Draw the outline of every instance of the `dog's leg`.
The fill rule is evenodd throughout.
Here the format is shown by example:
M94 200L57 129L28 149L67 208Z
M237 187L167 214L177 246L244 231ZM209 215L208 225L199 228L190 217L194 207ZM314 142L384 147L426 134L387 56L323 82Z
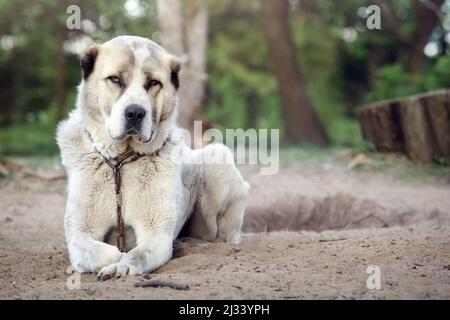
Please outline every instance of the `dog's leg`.
M226 210L218 218L218 235L217 240L235 244L239 244L241 239L241 229L243 221L244 214L246 206L246 198L243 194L243 196L237 199L231 200Z
M172 233L162 232L157 232L149 230L143 230L141 229L136 232L138 244L135 248L124 254L120 261L105 267L99 272L98 277L103 280L113 277L118 277L128 275L136 275L151 272L170 260L173 251L172 244L173 240Z
M137 220L132 223L136 236L136 247L123 255L119 262L106 267L100 271L99 276L107 278L115 276L118 277L128 275L144 274L153 271L170 260L172 256L173 247L172 246L177 216L175 203L171 200L176 198L170 194L175 190L169 191L162 187L154 191L161 191L157 205L151 207L146 210L146 215ZM167 195L166 199L161 199L163 194Z
M169 234L165 232L156 233L153 231L141 231L146 234L139 232L137 233L138 241L138 246L126 254L119 263L117 269L117 274L118 276L129 274L131 275L142 274L153 271L164 264L169 261L172 256L173 247L172 246L173 238L172 236L173 232Z
M72 236L68 241L68 250L71 263L74 269L79 272L97 272L106 266L107 266L118 261L122 258L123 254L114 246L92 239L89 234L82 232L72 232Z
M241 229L246 206L247 195L249 186L246 181L235 181L233 184L224 188L221 185L215 184L209 186L209 190L204 191L194 213L191 218L191 227L189 235L206 241L222 241L236 244L240 242Z
M240 243L241 230L246 204L246 200L249 189L248 183L244 181L241 175L234 164L233 156L230 151L226 146L218 144L212 144L202 149L201 153L203 161L202 174L202 180L199 199L199 208L200 214L196 211L193 217L192 230L193 236L210 241L223 241L233 243Z
M189 231L189 236L207 241L213 241L216 239L218 231L217 221L218 209L216 204L211 202L208 197L203 197L203 199L196 209L191 218L191 227Z
M116 247L97 240L96 236L84 229L86 216L89 204L89 193L93 192L90 188L89 181L85 174L74 170L69 173L68 190L65 214L65 234L70 260L73 267L77 272L97 272L104 267L120 260L123 254Z

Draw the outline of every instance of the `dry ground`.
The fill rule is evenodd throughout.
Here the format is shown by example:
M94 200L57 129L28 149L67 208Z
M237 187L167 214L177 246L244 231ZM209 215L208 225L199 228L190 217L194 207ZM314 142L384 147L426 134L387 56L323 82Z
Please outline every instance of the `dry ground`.
M418 179L407 181L395 179L386 174L347 170L343 168L304 165L282 169L277 176L260 176L255 168L248 168L243 171L252 188L244 229L246 233L240 246L217 243L204 243L194 239L185 239L175 242L175 257L167 264L148 277L155 279L170 279L190 285L190 290L180 291L168 288L136 288L132 285L143 276L98 282L93 274L82 274L80 290L68 290L66 283L69 276L66 272L69 263L64 243L63 216L65 181L46 182L36 178L19 177L0 180L0 298L5 299L105 299L109 298L176 299L354 299L450 299L450 185L444 179ZM369 290L366 285L368 265L380 266L381 274L381 290Z

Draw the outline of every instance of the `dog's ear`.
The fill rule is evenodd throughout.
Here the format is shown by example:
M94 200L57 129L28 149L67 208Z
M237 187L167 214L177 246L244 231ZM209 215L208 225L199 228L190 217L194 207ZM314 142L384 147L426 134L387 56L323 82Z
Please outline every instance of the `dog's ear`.
M171 81L175 89L178 90L179 86L179 73L181 69L181 65L178 59L173 59L170 65L171 73L170 75Z
M92 72L94 70L95 62L97 58L98 54L98 47L95 46L88 49L85 52L81 57L80 60L80 65L81 67L84 80L87 80L89 76Z

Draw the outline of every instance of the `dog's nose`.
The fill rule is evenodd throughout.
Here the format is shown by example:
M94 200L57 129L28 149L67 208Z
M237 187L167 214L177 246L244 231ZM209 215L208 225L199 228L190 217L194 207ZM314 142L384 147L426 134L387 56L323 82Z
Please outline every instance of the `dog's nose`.
M146 112L142 106L136 104L132 104L132 105L127 106L125 110L125 116L128 122L135 123L135 124L140 123L145 116Z

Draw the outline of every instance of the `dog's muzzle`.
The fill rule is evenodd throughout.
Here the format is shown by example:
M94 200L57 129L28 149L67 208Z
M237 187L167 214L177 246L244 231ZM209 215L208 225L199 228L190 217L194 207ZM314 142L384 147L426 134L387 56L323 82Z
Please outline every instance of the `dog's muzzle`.
M136 135L140 133L142 126L143 119L145 118L146 114L146 112L144 108L140 105L136 104L132 104L132 105L127 106L124 112L125 113L126 125L126 134L132 135Z

